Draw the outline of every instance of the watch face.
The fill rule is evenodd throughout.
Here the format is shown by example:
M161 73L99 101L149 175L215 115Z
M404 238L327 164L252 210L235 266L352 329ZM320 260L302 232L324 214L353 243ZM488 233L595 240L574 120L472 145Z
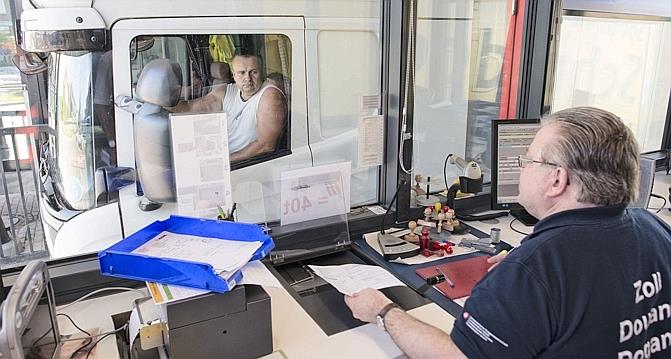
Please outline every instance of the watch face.
M376 321L379 328L383 330L386 330L384 324L384 320L380 315L376 316Z

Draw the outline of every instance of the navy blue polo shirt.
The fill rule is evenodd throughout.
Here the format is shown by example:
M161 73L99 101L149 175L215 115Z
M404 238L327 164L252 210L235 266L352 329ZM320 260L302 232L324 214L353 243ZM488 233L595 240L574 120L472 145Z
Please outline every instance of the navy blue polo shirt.
M539 222L532 233L495 268L476 285L465 305L463 314L455 322L451 337L460 350L470 358L628 358L671 357L671 228L654 215L643 209L626 209L623 205L569 210L551 215Z

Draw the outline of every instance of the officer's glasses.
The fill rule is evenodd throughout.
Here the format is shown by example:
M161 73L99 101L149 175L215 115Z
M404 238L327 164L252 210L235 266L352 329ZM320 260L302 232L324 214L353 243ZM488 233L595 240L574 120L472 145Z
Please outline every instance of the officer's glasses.
M523 155L519 155L517 158L518 162L518 166L521 168L525 168L534 163L551 166L557 167L560 165L550 162L548 162L536 160L531 159Z

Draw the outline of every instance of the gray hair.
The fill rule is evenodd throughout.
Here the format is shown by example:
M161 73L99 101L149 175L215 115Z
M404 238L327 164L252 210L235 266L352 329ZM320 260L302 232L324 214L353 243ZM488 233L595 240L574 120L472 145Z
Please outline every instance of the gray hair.
M577 202L601 205L629 204L637 198L639 183L639 147L632 131L616 115L600 109L589 107L577 107L556 112L543 119L543 126L552 126L557 129L557 136L553 143L545 147L542 153L545 161L553 160L568 170L571 183L581 185L577 197Z

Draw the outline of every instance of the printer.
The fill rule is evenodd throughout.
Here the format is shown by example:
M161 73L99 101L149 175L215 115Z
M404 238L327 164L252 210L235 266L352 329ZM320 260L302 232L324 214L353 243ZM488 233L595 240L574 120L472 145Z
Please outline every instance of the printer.
M258 285L239 285L225 293L212 292L166 304L155 305L152 299L146 298L136 301L129 324L129 329L131 348L131 358L138 359L161 358L181 359L186 358L190 359L223 357L230 358L253 358L269 354L273 351L270 296Z

